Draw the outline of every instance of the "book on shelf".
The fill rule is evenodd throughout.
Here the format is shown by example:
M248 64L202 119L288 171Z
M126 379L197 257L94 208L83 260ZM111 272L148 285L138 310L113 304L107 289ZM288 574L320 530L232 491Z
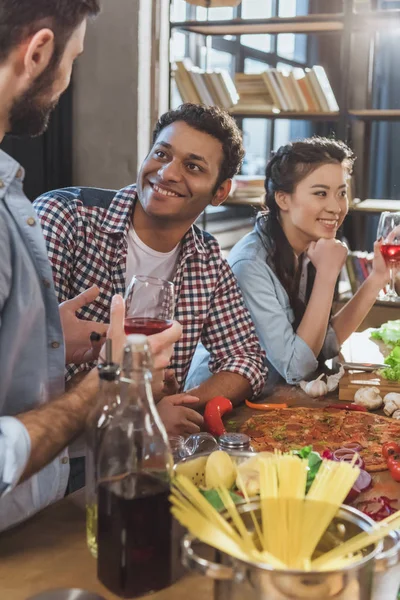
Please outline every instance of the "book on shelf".
M373 252L369 253L364 251L349 251L345 264L342 270L341 279L343 283L348 285L342 285L343 294L347 296L354 295L365 280L372 270Z
M229 198L230 203L245 204L260 206L264 203L265 194L264 183L264 176L249 175L251 176L243 175L238 175L234 177L231 192Z
M270 67L260 74L236 73L234 82L226 70L205 71L193 66L190 59L176 60L175 77L176 84L183 102L191 102L220 106L234 113L250 113L305 112L320 113L337 112L339 108L325 71L323 67L317 65L309 69L296 69L296 73Z
M176 84L180 95L183 102L188 102L201 103L207 105L216 105L229 110L238 102L238 96L235 86L228 72L223 70L218 70L211 72L206 72L194 66L189 59L175 61L176 67L174 73Z
M339 108L323 66L316 66L311 69L296 69L296 74L291 71L269 68L258 74L236 73L235 82L239 97L239 101L234 108L234 112L238 113L255 112L302 112L323 113L338 112Z

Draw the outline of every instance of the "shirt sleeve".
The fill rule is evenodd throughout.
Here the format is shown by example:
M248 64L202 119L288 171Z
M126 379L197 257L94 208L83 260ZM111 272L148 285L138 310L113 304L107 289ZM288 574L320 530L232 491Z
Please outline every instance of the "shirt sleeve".
M0 417L0 497L12 490L17 484L25 468L29 458L31 446L30 438L27 430L23 424L15 417Z
M40 221L47 248L48 257L52 266L55 291L60 304L71 297L70 288L70 279L74 263L75 245L75 237L77 233L77 226L73 208L75 207L75 203L71 202L71 206L68 206L67 202L50 192L39 197L33 204L36 212Z
M24 425L18 420L14 418L1 415L0 420L0 497L12 489L17 484L26 465L30 454L30 440L29 435ZM0 246L2 254L0 262L0 330L2 326L2 315L4 306L8 299L12 278L11 255L10 242L7 227L0 214ZM0 394L0 415L3 410Z
M313 373L318 368L318 362L313 352L303 339L294 332L289 316L291 310L290 306L284 307L279 301L276 293L275 286L270 269L266 262L257 257L252 260L248 259L240 259L232 265L232 269L239 283L246 304L252 317L261 345L266 352L268 360L286 381L290 384L295 384Z
M0 213L0 246L1 250L0 271L0 329L2 322L2 314L4 306L9 296L12 278L11 255L11 249L9 236L6 224L3 219Z
M212 373L217 373L223 371L229 371L239 374L248 380L253 390L253 395L258 395L262 390L267 374L265 363L265 355L259 344L250 315L245 305L236 280L227 262L222 260L217 286L211 304L208 316L202 332L202 342L210 354L209 368Z

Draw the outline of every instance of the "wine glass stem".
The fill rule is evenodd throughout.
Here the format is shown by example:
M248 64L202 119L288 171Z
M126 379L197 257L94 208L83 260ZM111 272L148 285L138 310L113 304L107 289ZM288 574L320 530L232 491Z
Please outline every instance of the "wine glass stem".
M390 284L389 295L393 297L397 296L395 288L396 269L396 265L394 262L390 262L389 269L390 267Z

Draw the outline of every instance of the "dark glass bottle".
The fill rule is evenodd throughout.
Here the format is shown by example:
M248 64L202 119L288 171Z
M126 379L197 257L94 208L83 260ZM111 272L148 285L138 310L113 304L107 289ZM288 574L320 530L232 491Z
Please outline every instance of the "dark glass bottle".
M124 598L134 598L163 588L171 584L171 572L172 520L169 503L170 477L173 463L166 432L155 407L151 387L151 356L146 336L133 335L128 337L128 345L125 350L124 365L130 360L132 367L130 377L121 377L121 406L105 431L101 441L98 466L99 473L98 496L98 579L113 593Z
M86 522L87 544L92 555L97 558L97 469L96 464L99 445L101 438L113 415L121 402L119 377L120 373L119 365L112 362L111 340L106 341L106 361L98 365L99 379L99 393L96 402L87 419L86 430L85 488L86 502Z

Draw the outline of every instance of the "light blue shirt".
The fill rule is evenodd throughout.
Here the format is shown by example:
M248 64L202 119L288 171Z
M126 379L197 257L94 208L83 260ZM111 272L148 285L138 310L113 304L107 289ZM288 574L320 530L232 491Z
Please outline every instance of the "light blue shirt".
M276 382L282 377L290 384L295 384L312 375L318 367L318 361L310 347L293 329L294 314L290 304L288 295L272 268L267 262L268 254L268 245L264 244L260 233L255 229L235 245L230 254L228 261L237 279L243 295L244 300L251 314L261 345L266 352L269 370L269 384ZM322 350L322 354L325 360L337 356L340 348L334 329L329 324Z
M24 171L16 161L0 150L0 247L1 251L0 270L0 531L27 518L45 506L64 496L69 474L69 458L66 450L41 471L22 484L17 485L28 461L31 443L28 431L15 416L34 408L64 393L64 379L65 351L57 301L54 290L51 268L37 215L23 191Z
M318 361L310 347L293 329L294 315L287 293L271 267L267 262L268 250L255 228L236 244L228 257L228 261L237 279L246 305L251 315L261 345L267 355L268 378L265 393L271 392L274 386L283 380L290 384L295 384L311 376L318 367ZM185 389L188 390L199 385L211 376L208 366L209 354L200 343L195 353L187 379ZM334 329L329 324L321 354L325 360L337 356L340 348ZM307 281L302 281L304 288Z

